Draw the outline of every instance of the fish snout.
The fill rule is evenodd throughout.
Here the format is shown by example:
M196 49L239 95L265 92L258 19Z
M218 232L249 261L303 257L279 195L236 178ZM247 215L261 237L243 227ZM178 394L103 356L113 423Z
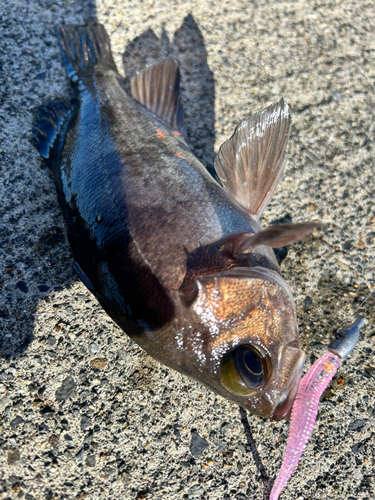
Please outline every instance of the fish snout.
M281 380L280 384L278 388L274 387L273 380L268 384L272 387L268 387L264 388L271 394L281 394L270 417L275 420L282 420L288 417L298 390L299 385L302 375L306 356L304 352L297 347L287 345L282 349L279 370L279 377L276 376L276 379Z

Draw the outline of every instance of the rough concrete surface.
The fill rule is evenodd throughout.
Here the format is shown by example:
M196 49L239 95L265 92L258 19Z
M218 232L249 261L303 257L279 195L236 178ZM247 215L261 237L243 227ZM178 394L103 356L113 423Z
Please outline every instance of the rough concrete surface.
M218 148L241 119L284 96L292 109L293 123L285 175L263 217L264 224L283 218L295 222L312 219L329 223L328 229L290 247L281 267L296 299L301 342L307 353L306 369L322 353L332 333L345 322L374 287L375 208L374 203L375 5L373 1L268 1L264 0L198 1L85 0L2 0L0 7L0 121L0 319L1 323L0 376L0 498L51 499L263 499L263 485L246 441L238 408L197 384L157 363L131 342L103 311L75 275L52 177L30 142L33 115L37 106L49 99L71 96L56 39L58 25L98 19L109 32L118 66L129 75L170 52L180 62L189 141L196 155L210 165ZM375 473L374 422L375 394L374 323L375 298L371 296L362 312L370 320L354 353L342 366L322 401L314 433L297 470L284 493L282 499L371 499L375 497ZM274 478L281 465L289 423L268 421L248 415L253 434L267 473Z

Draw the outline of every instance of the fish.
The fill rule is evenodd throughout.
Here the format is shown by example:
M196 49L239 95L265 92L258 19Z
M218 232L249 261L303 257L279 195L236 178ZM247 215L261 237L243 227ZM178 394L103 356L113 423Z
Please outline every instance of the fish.
M318 222L283 224L261 229L260 218L283 173L291 121L289 107L283 98L240 122L233 134L220 148L214 162L214 175L192 154L187 142L178 64L171 56L145 68L132 78L129 93L113 59L109 39L103 24L91 23L84 25L67 25L60 28L58 37L61 53L75 96L69 101L49 101L37 109L32 130L33 143L54 175L59 203L66 223L68 239L74 255L74 267L80 279L118 326L154 359L203 384L216 393L262 417L280 420L288 417L304 367L305 353L299 348L297 319L293 296L282 276L273 250L301 239L322 225Z

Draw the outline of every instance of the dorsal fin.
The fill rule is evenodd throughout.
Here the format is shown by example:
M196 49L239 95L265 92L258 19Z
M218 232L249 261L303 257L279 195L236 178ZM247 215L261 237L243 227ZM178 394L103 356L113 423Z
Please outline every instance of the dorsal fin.
M324 224L320 222L304 222L306 223L284 224L270 226L255 234L250 232L243 232L234 234L227 237L220 242L218 246L219 251L234 258L249 249L256 246L265 245L274 248L280 248L284 246L289 245L304 238L318 228L322 228Z
M70 103L65 103L60 101L48 102L44 105L38 108L34 119L32 133L32 140L34 145L44 159L49 158L53 146L65 123L69 122L76 109L77 102L74 98Z
M177 62L170 56L165 59L158 62L148 67L133 77L131 81L131 89L132 97L143 105L150 111L167 123L170 127L181 135L185 134L183 110L180 93L180 72Z
M290 130L291 119L288 106L283 98L277 103L272 105L241 122L236 128L234 133L230 139L223 143L215 160L215 169L227 192L244 208L259 219L282 175L286 159L285 152Z

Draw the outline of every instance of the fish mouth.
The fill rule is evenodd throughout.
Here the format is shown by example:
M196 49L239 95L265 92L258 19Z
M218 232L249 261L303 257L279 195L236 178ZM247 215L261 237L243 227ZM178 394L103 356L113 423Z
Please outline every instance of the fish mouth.
M287 386L276 407L270 418L277 421L282 420L288 418L292 408L299 386L303 371L303 369L306 357L304 352L300 351L301 355L300 356L297 364Z

